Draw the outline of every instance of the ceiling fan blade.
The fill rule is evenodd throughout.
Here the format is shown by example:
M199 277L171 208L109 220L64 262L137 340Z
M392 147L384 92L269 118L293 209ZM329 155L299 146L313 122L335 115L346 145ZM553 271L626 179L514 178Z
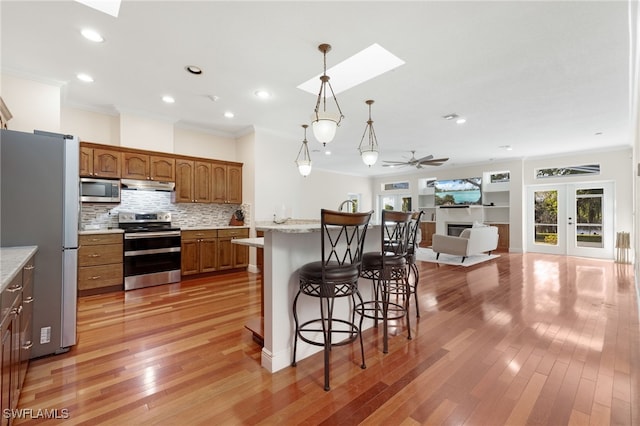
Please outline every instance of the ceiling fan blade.
M415 160L417 164L418 163L423 163L425 161L433 159L433 155L428 155L419 159Z
M424 165L429 164L439 163L443 163L449 160L449 158L439 158L437 159L433 159L425 161L421 161L420 164Z
M396 164L401 164L405 165L409 163L405 161L390 161L384 160L385 163Z

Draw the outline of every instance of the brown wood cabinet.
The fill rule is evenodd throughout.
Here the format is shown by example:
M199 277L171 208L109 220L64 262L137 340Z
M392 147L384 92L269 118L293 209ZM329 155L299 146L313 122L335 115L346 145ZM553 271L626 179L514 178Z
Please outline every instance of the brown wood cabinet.
M420 225L421 235L422 239L419 245L421 247L430 247L432 244L432 236L436 231L436 222L421 222Z
M5 416L6 410L16 409L26 374L32 345L31 328L32 317L34 257L31 257L20 272L12 280L1 294L0 329L0 410L2 414L0 424L7 425L12 423L10 416Z
M491 224L491 226L496 226L498 229L498 244L497 249L507 251L509 250L509 242L510 238L509 233L509 224Z
M106 149L83 146L80 147L80 176L108 178L121 178L121 167L120 152L113 149Z
M213 172L213 189L212 202L219 203L240 204L242 201L242 166L218 162L212 162Z
M175 202L210 203L212 194L211 190L212 180L212 166L210 162L176 159L176 185L174 199Z
M122 152L122 178L132 179L164 181L171 182L175 181L175 159L171 157L166 156L148 155L143 153L133 152Z
M218 230L208 230L186 230L181 232L181 274L183 276L196 274L217 271L217 242Z
M233 244L231 241L236 238L248 238L249 234L249 229L245 228L240 229L222 229L218 230L218 269L221 270L239 268L248 266L249 260L249 250L248 246Z
M80 296L123 289L123 233L110 233L108 234L88 234L79 236L78 266L78 292Z

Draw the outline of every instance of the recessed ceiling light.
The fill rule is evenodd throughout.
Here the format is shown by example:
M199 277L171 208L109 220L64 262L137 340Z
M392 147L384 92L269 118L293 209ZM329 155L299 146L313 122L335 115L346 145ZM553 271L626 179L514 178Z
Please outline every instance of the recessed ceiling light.
M327 150L326 152L325 150L325 155L328 156L332 155L331 154L331 151Z
M335 94L342 92L348 89L385 73L406 63L376 43L370 46L331 68L327 69L326 73L330 78L331 84ZM318 82L321 74L317 75L296 87L317 96Z
M81 31L82 36L89 40L93 42L100 43L104 41L104 39L98 32L94 30L89 28L86 28Z
M224 117L229 118L234 118L234 113L230 111L227 111L224 113Z
M162 100L166 103L175 103L175 99L171 96L170 95L166 95L162 97Z
M201 68L197 66L193 65L189 65L184 68L188 71L188 72L195 75L199 75L203 72Z
M467 120L464 118L458 118L456 121L457 124L462 124L466 123Z
M267 99L271 96L269 92L265 90L258 90L255 92L255 96L262 99Z
M94 80L91 76L85 73L80 73L76 75L78 79L84 82L93 82Z
M511 145L501 145L503 146L499 146L499 148L509 151L511 151L513 149Z

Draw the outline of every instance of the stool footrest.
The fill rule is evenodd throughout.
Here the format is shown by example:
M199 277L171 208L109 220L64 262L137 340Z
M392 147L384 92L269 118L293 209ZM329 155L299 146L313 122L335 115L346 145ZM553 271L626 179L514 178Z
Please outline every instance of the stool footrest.
M297 334L300 339L309 344L317 346L325 346L324 341L320 342L311 339L304 336L303 333L316 333L324 339L324 330L322 327L322 319L315 319L303 323L298 327ZM348 329L337 329L333 328L329 331L332 335L339 334L346 334L350 336L346 339L334 343L332 338L331 346L339 346L351 343L357 339L359 334L359 327L356 325L348 321L334 318L331 322L346 325L350 328ZM308 328L313 325L317 328Z

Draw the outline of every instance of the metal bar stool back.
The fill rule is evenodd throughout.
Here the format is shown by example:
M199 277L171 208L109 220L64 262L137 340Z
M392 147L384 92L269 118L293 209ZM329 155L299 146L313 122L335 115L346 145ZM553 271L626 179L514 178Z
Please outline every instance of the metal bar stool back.
M362 319L356 324L355 312L356 296L361 304L362 300L357 285L360 274L365 238L372 211L365 213L347 213L321 209L321 260L303 265L299 271L299 289L293 301L293 313L295 325L295 333L292 366L296 366L296 355L298 339L312 345L324 346L324 389L329 390L330 351L332 347L349 344L359 338L362 360L361 368L366 368L361 330ZM319 318L310 319L300 323L299 319L298 304L300 294L318 298L320 305ZM334 305L337 298L347 298L349 304L348 317L334 318Z
M379 252L368 252L363 255L361 278L372 279L374 300L364 302L356 307L356 311L363 317L374 319L376 327L379 319L383 321L383 352L388 354L388 321L406 318L408 334L408 339L411 339L411 331L409 319L409 298L410 294L408 278L407 256L411 226L412 213L383 210L382 215L382 223L380 227L381 237L381 247ZM397 295L395 302L391 302L391 294ZM402 303L398 303L398 298L402 298Z
M416 260L417 252L419 248L419 244L421 240L420 225L424 211L419 211L412 214L409 244L407 254L407 259L409 270L409 286L410 296L411 294L415 297L416 313L416 317L420 317L419 305L418 301L417 290L419 282L419 269Z

